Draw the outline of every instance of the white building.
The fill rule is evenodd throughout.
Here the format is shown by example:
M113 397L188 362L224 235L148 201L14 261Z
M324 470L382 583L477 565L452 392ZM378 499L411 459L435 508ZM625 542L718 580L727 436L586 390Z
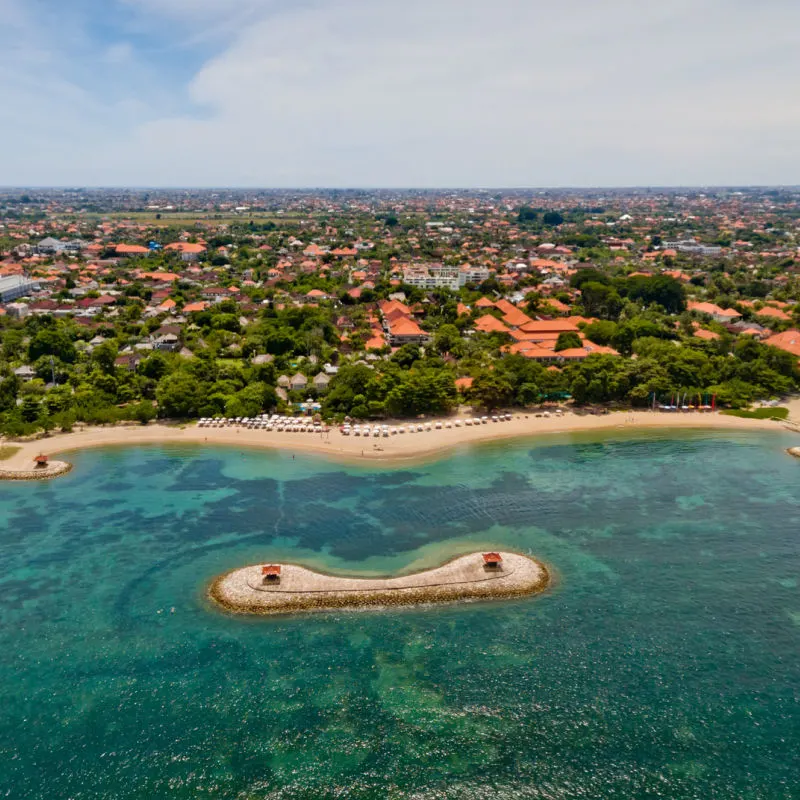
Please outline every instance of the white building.
M459 269L454 267L433 266L429 267L409 268L404 270L403 279L406 284L420 288L427 289L446 288L456 291L459 286Z
M403 278L404 282L412 286L425 289L447 288L455 291L469 283L481 283L490 277L489 268L467 265L460 267L453 267L437 265L422 267L404 269Z
M38 291L40 287L39 283L36 281L21 275L12 275L0 279L0 302L6 303L28 295L33 291Z
M662 241L662 249L672 249L682 253L705 256L714 256L722 254L722 248L718 246L703 245L692 239L684 239L686 240Z
M63 252L66 248L65 243L58 239L51 237L47 237L39 242L36 248L38 253L42 255L54 255Z
M28 316L30 312L28 305L24 303L11 303L6 306L7 313L10 317L19 318L23 318Z
M468 283L481 283L489 278L491 274L490 270L485 267L472 266L467 264L459 268L459 286L462 287Z

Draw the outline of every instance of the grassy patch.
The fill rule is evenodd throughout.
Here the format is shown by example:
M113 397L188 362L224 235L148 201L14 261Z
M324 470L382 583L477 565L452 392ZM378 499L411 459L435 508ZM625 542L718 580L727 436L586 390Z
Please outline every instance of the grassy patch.
M732 409L721 412L727 415L745 418L756 419L763 419L786 420L789 414L789 409L782 407L777 407L773 408L762 408L751 410L744 410Z
M2 445L0 448L0 461L6 460L10 458L20 451L20 447L6 445Z

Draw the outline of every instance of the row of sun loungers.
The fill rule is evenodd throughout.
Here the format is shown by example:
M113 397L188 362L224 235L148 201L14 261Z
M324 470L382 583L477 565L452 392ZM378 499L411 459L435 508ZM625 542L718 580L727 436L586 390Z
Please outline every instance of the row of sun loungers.
M434 430L475 426L512 420L512 414L501 414L488 417L468 418L464 420L459 419L452 421L429 423L419 423L402 426L344 424L341 428L341 434L346 435L361 436L377 438L409 433L428 432Z
M219 428L231 428L229 427L275 431L324 433L328 427L304 417L296 418L277 415L263 415L252 418L201 418L198 422L198 427Z
M344 423L340 428L341 434L378 438L407 433L426 432L434 430L476 426L512 420L512 414L495 415L431 423L414 423L403 426L373 425ZM277 415L262 415L251 418L201 418L198 422L198 427L207 428L241 428L274 431L323 433L329 430L327 426L304 417L296 418Z

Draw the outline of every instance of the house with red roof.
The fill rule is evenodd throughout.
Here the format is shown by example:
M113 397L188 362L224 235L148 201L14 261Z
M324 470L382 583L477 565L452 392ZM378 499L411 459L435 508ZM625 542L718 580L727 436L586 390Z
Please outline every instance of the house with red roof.
M372 329L370 338L365 342L365 348L367 351L374 350L380 350L387 346L387 341L384 332L378 328Z
M510 329L502 321L491 315L487 314L477 319L474 326L475 330L484 333L492 333L496 332L503 333L509 333Z
M147 248L139 245L119 244L114 247L116 254L125 257L129 257L149 255L152 252Z
M533 321L530 317L515 306L506 299L500 299L493 305L504 314L503 320L510 328L520 328Z
M137 277L143 280L161 283L171 283L180 280L180 276L178 274L170 272L143 272L135 274Z
M704 302L689 301L687 305L688 310L709 316L716 321L723 323L729 322L734 322L741 319L741 314L732 309L723 309L714 303Z
M392 321L388 321L388 333L389 343L394 347L402 346L404 344L411 343L424 344L430 341L430 335L425 331L413 320L407 317L400 317Z
M409 317L411 313L411 308L398 300L381 300L378 305L379 308L384 317L386 317L394 312L398 312Z
M197 261L200 256L208 251L204 245L198 243L180 242L175 242L167 245L164 249L167 251L173 251L180 252L182 260L188 262Z
M754 310L755 316L768 317L775 320L786 321L791 321L792 317L782 310L778 308L774 308L770 306L766 306L759 310Z
M791 354L797 357L800 364L800 331L793 329L772 336L764 340L765 344L775 347Z

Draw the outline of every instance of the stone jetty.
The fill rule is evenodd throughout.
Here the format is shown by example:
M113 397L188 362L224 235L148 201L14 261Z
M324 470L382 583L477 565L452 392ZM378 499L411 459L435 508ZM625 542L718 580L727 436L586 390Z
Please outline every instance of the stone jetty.
M398 577L363 578L328 575L294 564L258 564L231 571L215 579L209 589L209 597L222 608L235 613L267 615L349 608L384 607L512 597L537 594L548 586L550 578L547 568L535 559L522 554L501 551L488 553L479 552L457 557L439 567Z

